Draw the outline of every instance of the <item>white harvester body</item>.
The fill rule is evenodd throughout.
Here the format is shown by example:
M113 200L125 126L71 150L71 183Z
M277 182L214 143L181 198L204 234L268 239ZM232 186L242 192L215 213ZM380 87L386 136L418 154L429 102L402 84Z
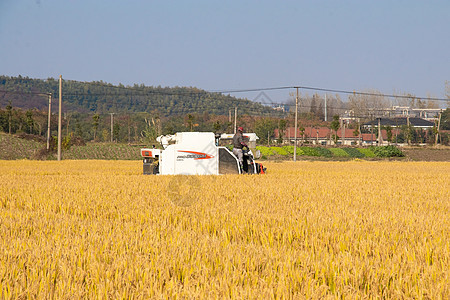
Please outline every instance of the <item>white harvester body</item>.
M141 154L144 159L144 174L181 175L208 175L231 174L241 174L243 171L236 157L230 150L225 147L218 146L218 141L221 137L216 137L214 133L210 132L181 132L174 135L161 136L156 139L160 142L164 149L153 149L147 148L141 149ZM246 173L256 174L261 173L262 165L258 164L253 161L253 155L250 150L246 156L247 162ZM256 135L251 137L256 140Z

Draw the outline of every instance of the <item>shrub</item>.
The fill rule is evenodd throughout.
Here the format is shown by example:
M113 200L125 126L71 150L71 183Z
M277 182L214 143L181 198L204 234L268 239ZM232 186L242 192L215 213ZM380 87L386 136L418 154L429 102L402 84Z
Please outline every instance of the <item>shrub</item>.
M285 149L281 147L271 147L271 150L277 154L285 156L289 155L288 151Z
M317 148L309 147L300 147L300 148L304 153L304 155L309 156L320 156L319 152L315 149Z
M350 156L347 152L340 148L332 148L328 149L333 153L333 156L338 157L348 157Z
M362 153L364 157L372 158L376 156L375 155L371 149L367 148L358 148L357 150L361 153Z
M363 154L355 148L343 148L344 151L348 153L350 157L355 158L360 158L364 157L364 154Z
M266 158L271 156L275 154L274 153L271 149L270 147L262 146L257 146L256 149L260 151L262 158Z
M289 154L293 155L294 153L294 146L283 146L282 148L286 150ZM303 151L299 148L301 147L297 147L297 155L300 156L305 155Z
M318 147L314 149L316 149L316 150L319 154L319 156L324 157L332 157L333 155L333 154L329 149L325 148Z
M403 152L396 147L392 145L388 145L390 146L385 146L371 147L371 149L377 157L402 157L404 156Z

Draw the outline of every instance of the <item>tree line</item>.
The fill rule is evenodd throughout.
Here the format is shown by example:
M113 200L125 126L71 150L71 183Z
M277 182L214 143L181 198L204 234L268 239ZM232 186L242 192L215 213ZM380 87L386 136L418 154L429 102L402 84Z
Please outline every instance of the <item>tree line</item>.
M81 138L86 141L106 142L151 143L158 135L186 131L210 131L220 133L233 133L234 107L238 107L238 125L244 127L247 132L256 132L262 144L273 140L275 128L282 132L288 127L294 127L294 113L295 99L293 94L288 101L289 110L281 111L244 99L240 99L217 93L210 93L194 88L173 88L149 87L144 85L124 86L120 84L116 86L99 81L87 83L68 80L63 83L63 135ZM15 77L0 76L0 129L7 133L25 133L43 136L47 133L48 99L47 93L58 95L58 81L50 77L46 80ZM336 131L335 126L339 127L339 116L346 110L351 109L369 120L369 112L388 107L393 104L373 90L370 95L350 95L347 102L342 101L339 95L327 95L327 105L323 96L303 94L299 105L299 131L306 127L329 127ZM409 128L403 130L402 134L395 136L397 141L409 140L419 143L431 139L433 132L425 134L419 130ZM396 103L415 107L434 107L435 103L419 99L412 97L399 99ZM450 130L450 116L448 108L442 115L441 129ZM51 114L51 136L57 136L57 115ZM350 124L349 128L355 131L360 129L358 124ZM54 98L52 111L57 111L57 102ZM325 123L325 115L329 116Z
M271 108L245 99L237 98L219 93L213 93L191 87L155 87L136 84L132 86L114 85L102 81L94 82L82 82L70 80L63 80L62 90L63 98L63 111L104 113L143 112L150 112L156 110L163 116L179 115L206 112L217 115L226 115L236 107L239 107L240 113L258 115L272 115L278 113ZM44 79L34 79L20 76L16 77L0 76L0 107L4 107L10 103L15 107L26 109L32 109L45 110L48 106L48 93L52 94L54 99L59 95L59 81L52 78ZM53 105L57 108L58 104L56 100Z
M234 123L228 116L211 114L207 112L172 116L163 116L157 109L151 112L103 114L97 113L67 112L62 115L62 133L63 137L83 139L83 141L108 142L112 141L121 143L144 144L154 143L157 136L186 131L208 131L218 133L233 133ZM32 109L25 110L7 105L4 109L0 109L0 130L6 133L15 134L23 133L35 135L44 139L47 133L48 112ZM282 132L289 127L294 127L294 115L291 111L283 117L269 117L248 115L244 114L239 116L238 125L244 127L246 132L255 132L259 137L262 144L275 141L274 131ZM387 132L389 142L433 143L435 134L435 128L424 130L404 126L393 135L393 128L382 126ZM307 137L304 127L327 127L336 132L340 127L339 115L334 115L332 121L326 123L310 113L300 113L298 125L300 136ZM441 129L450 131L450 108L443 112L441 122ZM58 116L52 113L50 131L52 136L57 136ZM348 130L352 130L357 137L360 132L358 124L348 124ZM442 134L441 143L448 144L448 134ZM362 129L360 133L370 133L370 131ZM282 143L282 134L277 142ZM378 130L374 130L375 136Z

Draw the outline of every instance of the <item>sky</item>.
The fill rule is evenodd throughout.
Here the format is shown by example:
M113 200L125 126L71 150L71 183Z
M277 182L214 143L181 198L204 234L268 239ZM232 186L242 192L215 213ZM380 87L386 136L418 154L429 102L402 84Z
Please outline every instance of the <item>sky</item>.
M285 86L304 86L353 91L375 90L387 94L400 94L409 93L421 97L445 98L445 86L450 77L450 1L397 0L313 1L224 1L208 0L188 1L118 0L0 0L0 75L17 76L46 79L50 77L82 81L104 81L112 84L162 86L190 86L211 91L224 91ZM286 102L292 90L266 91L266 96L275 102ZM258 97L259 92L232 94L252 100Z

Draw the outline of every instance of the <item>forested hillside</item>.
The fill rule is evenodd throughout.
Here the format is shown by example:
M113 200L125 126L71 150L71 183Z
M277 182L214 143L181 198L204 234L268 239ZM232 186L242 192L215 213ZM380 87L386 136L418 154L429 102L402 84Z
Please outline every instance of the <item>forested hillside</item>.
M114 85L102 82L82 82L63 80L62 92L63 96L63 136L74 138L79 137L86 141L111 141L135 143L151 142L160 134L170 134L181 131L200 131L233 132L232 122L230 122L230 111L234 116L234 108L238 107L239 125L251 130L261 129L264 137L277 126L279 117L283 117L284 113L263 105L244 99L239 99L218 93L212 93L195 88L180 87L168 88L139 85L130 86ZM57 136L57 118L59 90L59 83L57 79L50 78L46 80L17 77L0 76L0 131L13 134L23 133L41 136L46 135L47 127L49 93L53 98L50 130L52 136Z
M63 80L63 112L94 112L98 113L139 112L145 112L158 111L161 116L182 115L189 113L206 113L220 115L227 115L231 109L238 105L240 114L256 115L273 114L277 112L273 109L251 101L217 93L212 93L192 87L155 87L135 84L134 86L114 85L103 82L81 82L69 80ZM45 110L48 106L48 92L56 98L59 92L59 86L58 79L49 78L45 80L25 77L16 77L0 76L0 107L5 107L9 104L16 108Z

